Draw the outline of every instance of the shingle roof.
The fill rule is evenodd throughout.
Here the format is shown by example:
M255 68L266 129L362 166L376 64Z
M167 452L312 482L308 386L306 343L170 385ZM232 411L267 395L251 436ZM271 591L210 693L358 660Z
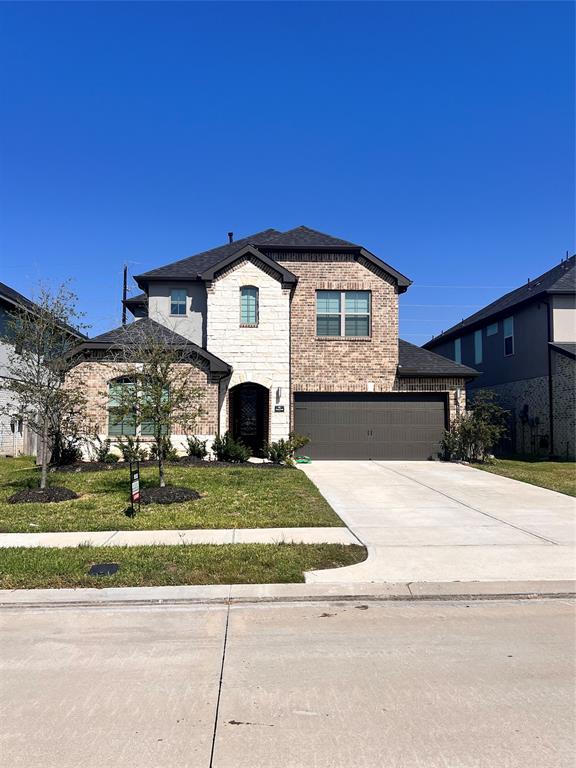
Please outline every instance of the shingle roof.
M411 282L403 275L359 245L312 229L302 225L285 232L269 229L206 251L185 258L135 276L136 282L144 289L150 279L163 280L173 279L180 280L196 280L203 279L220 263L233 256L247 246L252 246L263 254L279 249L300 249L321 250L352 251L362 256L396 278L400 288L405 290Z
M544 293L576 293L576 255L573 255L537 278L506 294L436 337L427 342L423 347L429 347L460 333L464 330L486 321L493 316L508 312L515 306L535 298Z
M576 359L576 342L549 342L550 346L555 349L565 354L574 359Z
M4 283L0 283L0 300L5 300L10 304L21 309L29 310L32 313L39 313L40 308L37 304ZM70 333L70 335L82 339L88 338L81 332L69 324L63 323L59 326Z
M79 345L71 353L75 355L85 350L114 350L138 341L142 338L142 334L151 334L154 339L160 341L168 346L183 348L209 361L211 371L226 373L231 372L231 367L219 358L188 339L151 319L146 317L96 336Z
M479 376L479 372L467 366L455 362L447 358L412 344L399 338L399 364L398 373L399 377L416 376L447 377L473 378Z
M185 258L135 276L135 281L146 281L151 278L161 278L165 277L196 280L198 275L239 250L246 245L254 244L256 240L262 243L273 234L281 234L273 229L269 229L264 231L191 256Z

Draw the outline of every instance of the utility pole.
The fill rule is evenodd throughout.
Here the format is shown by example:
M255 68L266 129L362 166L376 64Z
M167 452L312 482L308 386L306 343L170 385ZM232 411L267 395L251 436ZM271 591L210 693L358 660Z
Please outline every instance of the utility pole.
M123 272L123 277L122 310L122 326L126 325L127 315L126 304L125 304L127 297L127 274L128 270L127 265L124 265Z

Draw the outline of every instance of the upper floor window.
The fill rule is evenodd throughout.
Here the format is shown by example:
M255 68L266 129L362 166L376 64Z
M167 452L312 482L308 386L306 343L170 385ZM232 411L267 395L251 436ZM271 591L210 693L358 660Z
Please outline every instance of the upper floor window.
M341 291L319 290L316 295L316 336L365 337L370 336L371 320L371 300L370 291Z
M514 319L512 315L511 317L505 318L503 322L504 344L504 356L510 356L514 354Z
M455 362L460 363L462 362L461 339L462 338L456 338L454 341L454 358Z
M498 321L487 326L487 336L497 335L498 331Z
M185 289L172 289L170 295L170 314L179 316L186 315L186 306L187 298Z
M243 326L258 326L259 294L259 289L253 286L243 286L240 290L240 324Z
M474 336L474 358L475 364L482 363L483 358L482 339L482 329L475 331Z

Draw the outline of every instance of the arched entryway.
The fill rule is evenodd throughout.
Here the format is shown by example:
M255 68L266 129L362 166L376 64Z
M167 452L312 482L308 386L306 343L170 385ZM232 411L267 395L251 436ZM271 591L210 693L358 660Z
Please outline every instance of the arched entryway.
M248 382L233 387L229 392L229 430L235 439L239 439L257 455L261 453L263 445L268 440L269 420L269 390L259 384Z

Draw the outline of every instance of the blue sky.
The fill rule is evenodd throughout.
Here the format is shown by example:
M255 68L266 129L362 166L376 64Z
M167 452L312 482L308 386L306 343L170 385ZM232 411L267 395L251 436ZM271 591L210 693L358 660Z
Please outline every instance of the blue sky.
M229 229L238 237L270 227L282 229L304 224L363 244L415 281L401 301L401 334L418 344L516 285L545 271L574 249L574 4L549 2L211 3L0 3L0 279L28 295L40 279L56 283L70 277L96 334L119 323L122 263L134 274L224 242Z

